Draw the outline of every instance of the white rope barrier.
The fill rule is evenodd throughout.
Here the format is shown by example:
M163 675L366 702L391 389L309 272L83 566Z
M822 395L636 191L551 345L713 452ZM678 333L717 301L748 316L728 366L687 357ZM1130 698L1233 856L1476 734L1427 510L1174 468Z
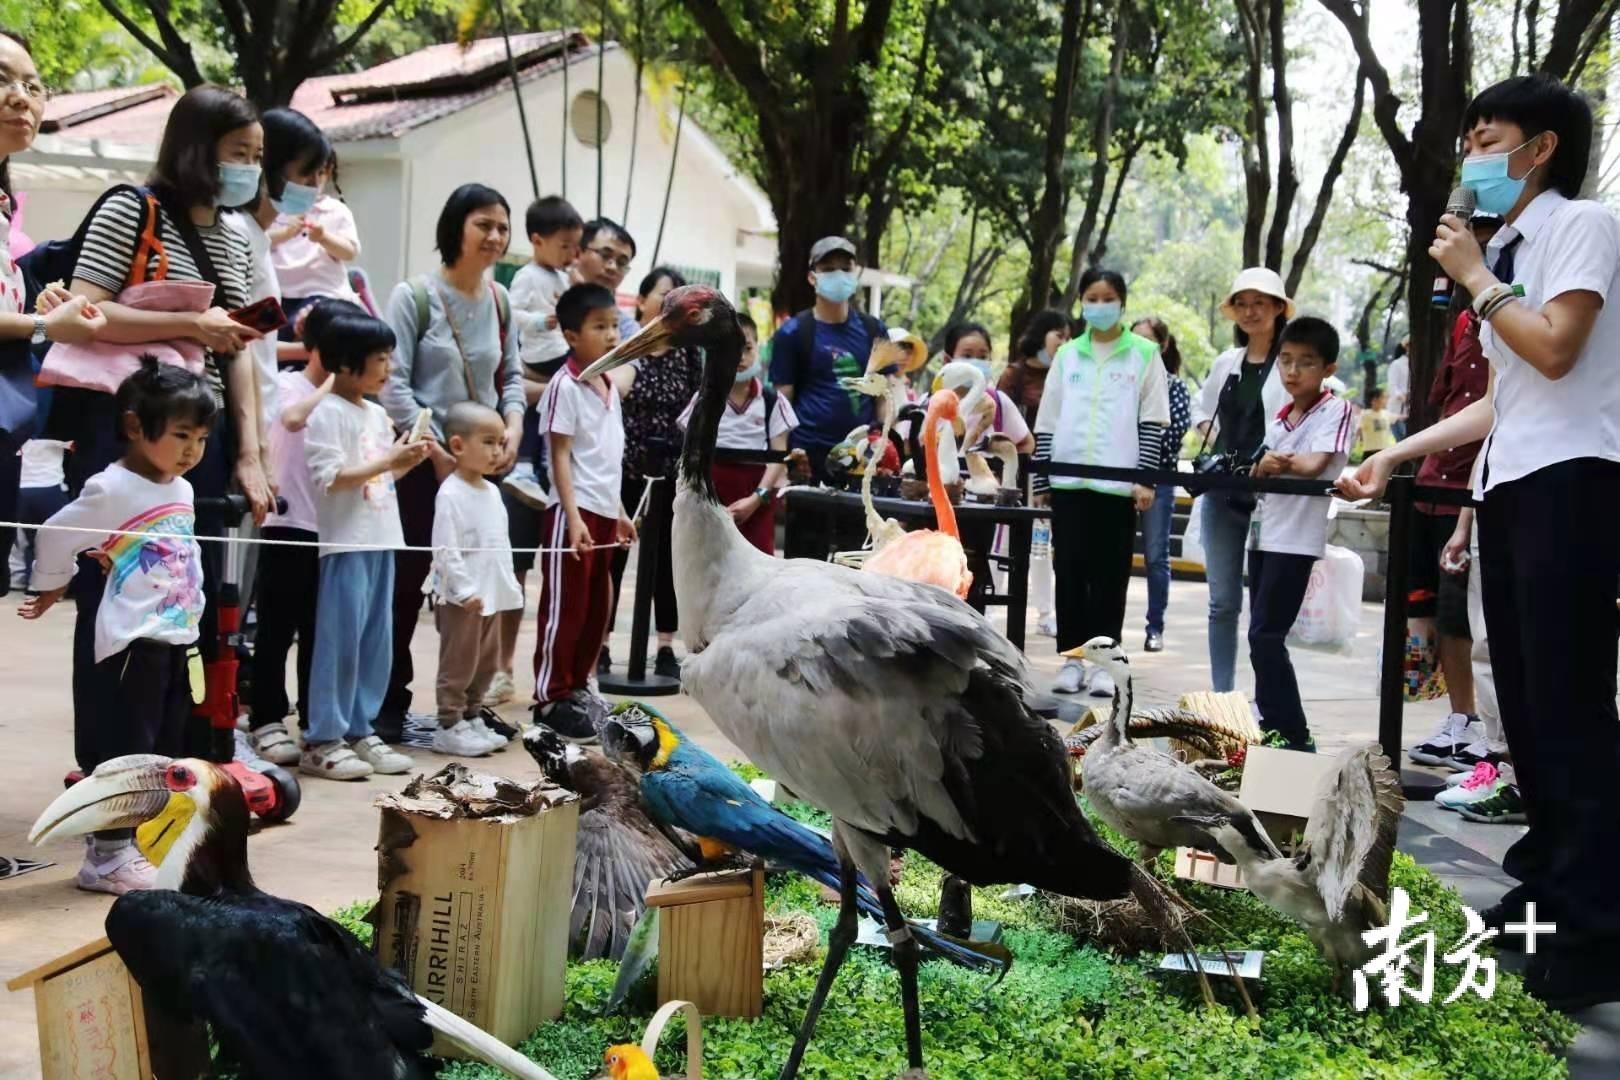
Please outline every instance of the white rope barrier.
M39 531L49 530L83 533L106 537L130 536L145 539L173 539L239 545L278 546L312 548L326 547L335 551L399 551L420 552L457 551L463 553L499 552L547 554L574 552L573 547L470 547L361 544L324 544L319 541L268 539L261 537L201 535L139 530L122 530L91 527L24 523L0 520L0 528ZM604 549L632 546L627 543L590 546Z

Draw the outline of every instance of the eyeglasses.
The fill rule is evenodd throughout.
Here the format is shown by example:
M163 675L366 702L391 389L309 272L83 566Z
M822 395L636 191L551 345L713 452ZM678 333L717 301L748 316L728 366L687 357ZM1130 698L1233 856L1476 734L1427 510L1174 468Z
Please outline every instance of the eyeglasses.
M48 101L52 93L42 84L37 81L28 80L17 78L7 78L0 74L0 91L7 93L16 90L31 101L38 102Z
M608 267L615 267L628 270L634 256L626 255L621 255L611 249L594 247L584 249L594 254Z

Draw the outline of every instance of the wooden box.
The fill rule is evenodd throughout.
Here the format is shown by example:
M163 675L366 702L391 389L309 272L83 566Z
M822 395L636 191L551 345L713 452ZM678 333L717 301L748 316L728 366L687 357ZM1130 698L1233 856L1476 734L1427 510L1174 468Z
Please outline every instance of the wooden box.
M175 1080L202 1075L208 1064L208 1047L200 1028L173 1028L160 1022L149 1024L139 987L105 936L7 982L8 990L34 989L43 1080L147 1080L156 1075Z
M1323 780L1337 769L1340 760L1332 754L1316 754L1255 745L1248 748L1238 798L1253 811L1278 847L1286 853L1292 854L1292 838L1303 833Z
M573 799L532 815L440 818L381 807L376 947L380 962L402 973L415 991L513 1046L529 1036L540 1024L561 1015L579 804ZM432 1050L439 1056L458 1057L465 1055L439 1035Z
M1239 890L1246 889L1241 869L1236 866L1223 863L1213 854L1189 847L1177 847L1175 851L1175 862L1174 873L1176 877L1222 888Z
M764 871L756 867L753 871L697 875L676 883L656 882L649 885L645 903L660 910L658 1001L684 1000L694 1002L704 1015L754 1018L761 1015L763 990Z

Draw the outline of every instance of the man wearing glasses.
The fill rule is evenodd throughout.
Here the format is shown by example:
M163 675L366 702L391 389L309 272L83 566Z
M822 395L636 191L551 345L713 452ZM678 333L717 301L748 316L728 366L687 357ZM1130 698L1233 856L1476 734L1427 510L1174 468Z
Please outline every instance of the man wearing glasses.
M636 243L624 227L611 219L601 217L585 223L581 237L581 248L574 267L575 278L580 282L601 285L616 294L636 254ZM633 335L639 327L636 319L621 306L617 310L621 342Z

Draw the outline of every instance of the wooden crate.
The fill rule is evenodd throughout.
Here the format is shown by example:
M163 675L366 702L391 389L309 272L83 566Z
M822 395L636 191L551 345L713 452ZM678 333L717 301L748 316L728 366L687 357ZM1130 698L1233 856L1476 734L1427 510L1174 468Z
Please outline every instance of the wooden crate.
M1177 847L1175 851L1174 877L1194 881L1226 889L1239 890L1246 889L1241 869L1234 865L1223 863L1213 854L1190 847Z
M563 1006L569 920L578 817L578 801L569 801L529 816L443 819L382 807L378 849L381 898L377 909L377 952L381 963L402 973L415 991L513 1046L544 1022L559 1017ZM441 1056L466 1056L441 1036L436 1036L433 1052Z
M148 1080L155 1075L175 1080L202 1075L208 1063L206 1042L199 1027L179 1028L148 1020L139 987L105 936L8 981L10 991L34 989L43 1080Z
M661 1004L677 999L693 1002L706 1015L755 1018L761 1015L763 990L764 877L763 870L699 875L675 883L653 882L646 893L647 906L660 908L658 1000Z

